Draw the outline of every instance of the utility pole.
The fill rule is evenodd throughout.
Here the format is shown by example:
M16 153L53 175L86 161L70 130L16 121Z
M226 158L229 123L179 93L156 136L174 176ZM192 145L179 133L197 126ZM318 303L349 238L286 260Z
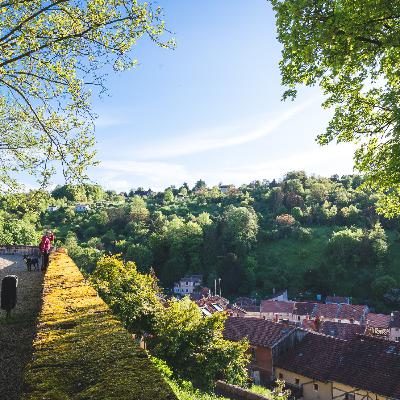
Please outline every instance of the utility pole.
M217 292L216 294L217 290L217 282L216 284L217 280L215 278L214 283L214 296L216 296Z
M219 285L219 296L222 297L221 292L222 294L221 289L221 278L218 279Z

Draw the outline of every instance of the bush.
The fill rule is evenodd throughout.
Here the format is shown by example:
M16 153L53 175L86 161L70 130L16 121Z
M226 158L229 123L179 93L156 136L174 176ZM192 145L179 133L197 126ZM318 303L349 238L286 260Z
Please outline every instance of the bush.
M313 235L312 229L303 227L297 227L299 228L295 229L293 233L295 238L296 238L301 241L308 241L312 239Z

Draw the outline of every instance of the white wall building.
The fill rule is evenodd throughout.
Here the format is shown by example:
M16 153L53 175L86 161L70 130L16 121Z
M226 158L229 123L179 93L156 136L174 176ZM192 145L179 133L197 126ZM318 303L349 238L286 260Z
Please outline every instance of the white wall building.
M196 287L200 287L200 286L202 282L202 276L200 275L190 275L192 276L187 276L180 279L180 281L175 283L174 286L174 293L176 294L185 295L189 295L193 293Z

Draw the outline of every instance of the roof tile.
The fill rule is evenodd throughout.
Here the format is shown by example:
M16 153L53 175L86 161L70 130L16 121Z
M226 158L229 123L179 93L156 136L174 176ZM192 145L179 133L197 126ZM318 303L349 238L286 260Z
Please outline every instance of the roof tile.
M225 323L225 328L223 334L225 339L234 341L238 341L244 338L247 338L250 344L254 346L267 347L272 347L284 337L296 329L293 327L289 327L284 324L274 322L258 318L228 317Z

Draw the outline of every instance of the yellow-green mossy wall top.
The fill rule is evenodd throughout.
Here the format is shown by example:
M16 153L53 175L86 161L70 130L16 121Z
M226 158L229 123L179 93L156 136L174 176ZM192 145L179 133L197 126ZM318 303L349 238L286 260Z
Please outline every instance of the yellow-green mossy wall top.
M86 283L80 271L67 254L59 252L54 254L45 277L43 295L43 304L38 323L38 332L34 344L34 355L25 372L23 400L111 400L115 399L138 400L176 400L175 396L148 358L146 352L137 346L123 326L112 314L108 307L99 297L94 289Z

